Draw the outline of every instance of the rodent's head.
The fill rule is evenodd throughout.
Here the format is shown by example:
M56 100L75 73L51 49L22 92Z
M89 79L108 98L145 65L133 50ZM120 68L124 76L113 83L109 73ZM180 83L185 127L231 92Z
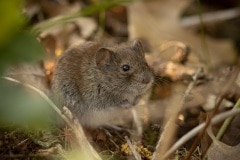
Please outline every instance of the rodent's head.
M126 95L127 96L131 95L136 96L141 96L146 90L150 88L153 82L153 72L146 62L144 53L142 45L140 41L135 41L130 45L121 45L113 47L100 48L96 54L96 65L102 74L102 78L104 79L104 82L107 82L108 87L114 91L118 92L122 95Z

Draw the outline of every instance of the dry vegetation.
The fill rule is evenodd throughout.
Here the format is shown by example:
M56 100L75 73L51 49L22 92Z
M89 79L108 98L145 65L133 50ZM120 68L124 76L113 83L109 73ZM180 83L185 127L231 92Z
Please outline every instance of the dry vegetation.
M227 2L210 0L194 1L162 0L145 1L117 0L113 1L89 0L27 0L19 6L19 1L5 2L0 2L0 10L7 6L3 13L11 12L13 16L4 17L13 21L2 21L6 23L0 31L0 53L5 56L0 57L0 73L3 77L0 82L0 159L64 159L68 160L91 159L144 159L148 160L173 159L198 160L202 159L215 160L240 160L240 128L239 124L240 112L240 63L239 59L240 47L240 17L239 10L240 3L233 0ZM120 115L121 119L108 126L95 129L83 128L66 107L55 105L51 99L51 81L56 61L61 54L70 46L89 41L100 41L104 43L119 43L133 40L141 38L146 54L146 59L155 72L156 78L152 91L143 98L138 105L128 111L127 115ZM18 19L24 12L25 18Z

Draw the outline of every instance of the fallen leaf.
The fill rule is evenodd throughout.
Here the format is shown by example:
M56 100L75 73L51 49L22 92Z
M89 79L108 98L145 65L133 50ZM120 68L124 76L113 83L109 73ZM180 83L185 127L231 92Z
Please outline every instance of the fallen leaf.
M222 141L218 141L214 135L213 136L212 129L210 128L208 128L207 132L213 141L212 145L209 149L207 153L208 159L209 160L239 160L240 158L240 153L239 155L240 149L240 142L238 145L234 146L230 146L221 142Z

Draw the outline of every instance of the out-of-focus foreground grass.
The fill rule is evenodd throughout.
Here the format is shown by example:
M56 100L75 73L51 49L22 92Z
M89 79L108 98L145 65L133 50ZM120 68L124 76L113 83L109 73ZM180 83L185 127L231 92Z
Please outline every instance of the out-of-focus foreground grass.
M13 125L21 125L25 126L32 125L37 128L39 124L43 124L42 122L47 119L43 118L47 111L47 104L35 93L33 93L21 85L10 82L2 78L5 74L4 72L8 67L16 65L27 62L39 61L44 55L44 51L41 45L35 37L26 29L27 19L24 15L22 9L24 4L24 0L14 0L6 1L2 0L0 3L0 56L0 119L0 128Z

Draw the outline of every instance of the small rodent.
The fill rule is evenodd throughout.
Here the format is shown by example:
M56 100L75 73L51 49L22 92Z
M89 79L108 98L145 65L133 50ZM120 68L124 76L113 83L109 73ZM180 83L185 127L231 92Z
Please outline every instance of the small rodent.
M79 119L81 124L90 127L95 127L99 125L101 119L106 119L110 113L109 110L128 108L137 104L140 99L144 94L153 84L154 76L152 69L148 65L146 61L142 45L140 41L136 40L130 44L120 44L112 46L105 46L97 42L86 42L78 46L73 47L67 50L59 59L56 65L55 70L53 75L52 88L57 95L58 99L62 101L62 105L67 106L72 112Z

